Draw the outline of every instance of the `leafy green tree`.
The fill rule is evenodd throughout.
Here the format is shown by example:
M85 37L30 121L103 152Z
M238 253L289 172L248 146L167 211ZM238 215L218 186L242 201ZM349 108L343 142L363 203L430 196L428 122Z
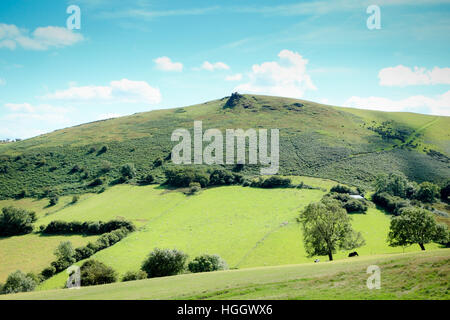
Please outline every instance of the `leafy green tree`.
M149 255L142 265L141 269L147 273L149 278L155 277L159 277L175 275L179 273L184 270L186 261L188 256L183 252L179 250L175 249L172 250L168 249L163 249L155 248Z
M430 182L424 182L419 185L419 187L417 191L416 198L422 202L431 203L435 202L436 198L439 197L439 187L436 185Z
M66 242L61 242L55 250L54 253L57 259L56 261L52 262L52 266L58 271L64 270L74 263L76 262L75 256L76 252L73 247L70 241L64 241Z
M80 269L81 273L81 286L99 285L103 284L112 283L117 281L117 272L110 267L99 261L91 259L93 260L88 260L84 262Z
M10 206L2 209L2 213L0 215L0 236L9 236L16 235L25 234L29 233L33 231L33 223L37 221L36 213L19 208Z
M446 202L449 203L450 201L450 180L448 180L445 185L441 188L440 192L441 200Z
M340 202L336 200L322 200L321 202L311 203L306 208L299 216L298 221L302 224L304 241L306 251L310 257L317 255L328 255L330 261L333 260L333 255L338 249L349 250L362 246L365 242L360 233L353 230L351 224L351 217L347 214L346 210L342 208Z
M408 181L406 177L402 174L395 173L391 173L388 175L384 175L384 174L377 176L375 183L375 192L380 193L385 192L391 195L400 197L404 198L406 197L406 193L408 186Z
M148 277L146 272L142 270L138 270L140 271L129 271L125 273L122 279L122 282L140 280L145 279Z
M419 208L409 207L401 210L401 212L399 216L392 218L390 226L390 230L388 236L388 242L390 246L406 246L414 244L418 244L422 250L425 250L425 244L432 242L439 242L444 241L447 233L444 231L448 227L437 224L432 214L426 210Z
M33 279L25 274L19 270L18 271L11 273L8 277L2 289L2 293L8 294L10 293L27 292L32 291L35 289L36 283Z
M226 263L220 256L216 255L211 255L205 254L195 258L188 264L188 268L190 272L194 273L201 272L208 272L227 269L227 265Z

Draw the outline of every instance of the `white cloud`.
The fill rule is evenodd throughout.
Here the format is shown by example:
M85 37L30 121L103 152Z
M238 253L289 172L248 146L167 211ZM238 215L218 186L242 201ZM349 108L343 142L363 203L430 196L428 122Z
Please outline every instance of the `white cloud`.
M43 96L44 99L57 100L67 100L77 102L92 102L96 101L111 102L136 103L157 104L162 100L160 89L152 87L145 81L134 81L126 79L123 79L118 81L111 81L109 86L73 86L68 89L54 92Z
M226 76L225 80L228 81L238 81L242 80L242 75L241 73L237 73L237 74Z
M154 60L155 64L156 62L157 69L165 71L172 71L181 72L183 68L183 64L179 62L172 62L170 58L165 56L161 57L159 57Z
M381 97L363 97L353 96L344 103L345 106L366 109L382 111L400 112L416 112L427 113L437 115L450 116L450 91L448 91L443 94L435 97L428 97L421 95L413 96L399 100L393 100Z
M444 68L434 67L431 71L424 68L414 67L414 70L408 67L399 64L398 66L385 68L381 69L378 75L380 81L379 84L383 86L399 86L422 85L450 84L450 68Z
M229 66L222 62L211 63L208 61L204 61L201 67L201 69L202 69L210 71L221 70L229 70L230 68Z
M25 49L34 50L46 50L52 47L60 47L69 46L81 41L84 39L82 35L66 28L54 26L40 27L36 28L30 36L28 31L24 29L20 29L15 25L11 25L0 23L0 48L5 47L13 51L18 45Z
M317 90L306 71L306 67L308 60L303 58L299 53L288 50L282 50L278 55L279 61L264 62L260 65L256 64L252 66L252 71L248 74L250 81L236 87L234 91L253 93L257 93L290 97L299 98L303 96L305 91L310 90Z

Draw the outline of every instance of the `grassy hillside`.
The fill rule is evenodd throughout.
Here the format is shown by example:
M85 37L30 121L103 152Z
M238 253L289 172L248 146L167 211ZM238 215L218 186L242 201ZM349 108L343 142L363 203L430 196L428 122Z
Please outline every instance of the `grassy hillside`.
M188 196L178 191L174 191L156 186L136 186L122 185L113 187L98 195L87 195L76 204L49 215L43 214L36 225L45 224L53 220L79 221L106 220L122 217L133 221L138 225L139 230L113 246L97 253L93 257L112 266L121 274L131 270L138 270L148 253L156 247L180 249L188 253L191 259L202 253L218 254L225 259L231 268L242 268L311 262L314 258L308 258L304 250L301 229L296 220L302 208L311 202L320 200L326 192L321 190L293 189L263 189L235 186L209 188L194 196ZM385 242L391 217L373 207L365 214L352 214L353 226L357 231L361 231L367 244L357 250L363 256L387 253L403 252L403 248L391 248ZM67 274L62 273L41 284L40 289L46 289L63 287ZM329 189L335 182L322 179L295 177L296 182L302 180L311 185ZM349 252L340 252L334 257L338 259L345 258ZM411 246L404 251L420 251L419 246ZM428 251L439 247L435 244L427 246ZM324 262L327 257L318 257Z
M43 196L50 191L66 194L98 191L101 187L89 188L88 184L98 177L105 177L106 185L111 184L120 176L119 170L122 164L131 162L137 167L138 176L151 172L159 182L163 182L163 168L169 164L169 155L174 144L170 140L171 132L178 127L192 130L194 120L203 120L203 130L208 128L231 129L244 128L280 128L280 173L287 175L303 175L333 179L348 184L368 186L379 172L403 171L411 180L422 181L427 180L439 183L450 177L449 163L450 147L450 117L442 117L408 113L390 113L326 106L307 101L276 97L244 95L233 106L227 106L228 97L198 105L182 108L152 111L114 119L99 121L61 130L23 141L0 145L0 198L12 197L24 191L29 195L35 197ZM243 171L247 176L259 173L258 166L245 165ZM165 159L162 166L156 166L152 163L158 158ZM105 146L107 151L100 151Z
M429 252L383 255L368 257L349 258L339 261L311 264L278 266L182 275L82 288L78 290L64 289L0 296L0 299L442 299L449 300L450 296L448 284L450 280L450 248ZM381 288L370 290L366 287L367 277L366 270L369 265L378 265L381 270Z

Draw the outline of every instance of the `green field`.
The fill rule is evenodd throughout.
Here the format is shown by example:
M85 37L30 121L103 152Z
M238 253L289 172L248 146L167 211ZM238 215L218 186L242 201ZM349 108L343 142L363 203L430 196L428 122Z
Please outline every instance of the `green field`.
M269 267L265 267L182 275L81 288L77 290L62 289L0 296L0 299L81 299L85 300L92 299L446 299L450 299L449 285L450 281L450 248L434 251L400 254L392 254L350 258L338 261ZM381 271L381 288L369 290L365 284L369 276L366 272L368 265L378 265Z
M191 259L203 253L218 254L226 260L230 268L243 268L312 262L313 258L308 258L303 247L301 228L295 220L302 208L311 202L320 200L326 192L319 190L297 189L264 189L234 186L208 188L193 196L188 196L179 191L166 189L159 186L138 186L122 185L111 188L99 195L86 195L76 204L68 206L51 214L42 214L36 225L46 224L53 220L79 221L106 220L117 218L124 218L135 222L139 230L111 247L97 253L93 257L114 267L121 275L128 271L139 269L142 262L153 248L176 248L187 252ZM353 226L357 231L361 231L367 244L357 250L361 256L419 250L418 245L402 249L389 247L385 241L389 227L390 216L371 206L366 214L352 214ZM40 285L39 289L48 289L62 287L66 278L66 273L61 273ZM302 181L326 189L330 188L335 182L327 180L304 177L295 177L294 181ZM334 259L344 259L349 252L338 252ZM0 245L7 240L12 244L21 240L20 236L15 239L8 239L0 240ZM427 250L438 248L437 244L429 244ZM27 264L22 264L23 271L30 271ZM3 261L0 266L8 266L8 261ZM318 257L324 262L328 257Z

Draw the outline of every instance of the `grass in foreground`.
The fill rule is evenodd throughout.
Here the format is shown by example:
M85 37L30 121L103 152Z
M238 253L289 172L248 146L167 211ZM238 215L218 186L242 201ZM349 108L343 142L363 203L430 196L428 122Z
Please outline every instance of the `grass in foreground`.
M0 299L441 299L450 300L450 248L425 252L383 255L368 257L349 258L344 260L311 264L277 266L194 274L190 274L90 287L73 290L64 289L0 296ZM368 276L366 272L368 265L378 265L381 269L381 288L369 290L366 286Z

